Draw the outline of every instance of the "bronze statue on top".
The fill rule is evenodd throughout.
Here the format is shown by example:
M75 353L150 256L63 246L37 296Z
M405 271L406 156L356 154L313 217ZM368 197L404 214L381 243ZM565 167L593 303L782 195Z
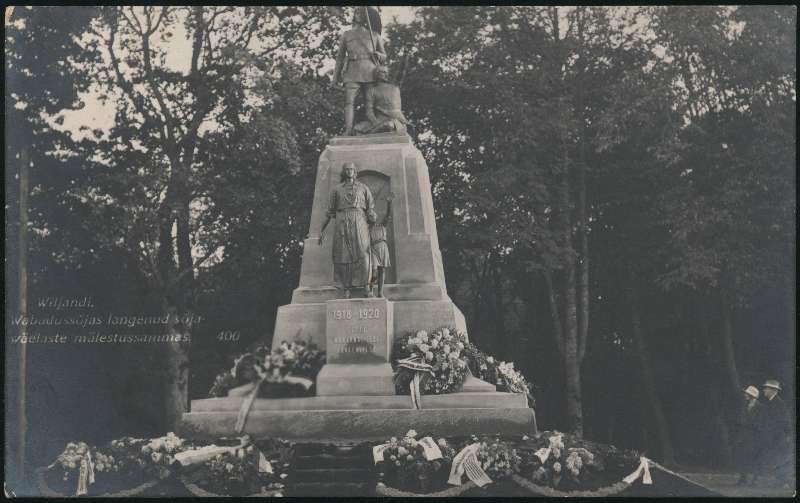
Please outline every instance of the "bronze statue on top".
M386 57L383 39L380 35L382 28L379 13L375 8L370 7L356 8L352 29L345 32L340 39L334 74L334 84L338 86L344 85L345 91L345 135L349 136L353 135L354 115L354 106L356 97L361 90L365 96L369 85L375 81L375 69L386 62Z

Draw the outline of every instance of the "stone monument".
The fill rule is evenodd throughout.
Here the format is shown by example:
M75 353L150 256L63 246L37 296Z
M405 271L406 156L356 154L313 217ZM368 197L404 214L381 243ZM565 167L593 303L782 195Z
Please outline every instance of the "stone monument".
M447 327L466 332L465 317L448 296L440 253L427 164L406 133L407 122L402 113L399 87L388 82L378 12L357 8L354 28L342 34L334 80L345 82L345 136L333 138L319 158L309 232L304 244L299 286L293 292L291 303L278 309L272 344L274 349L284 341L299 340L312 342L326 351L326 362L316 378L316 397L248 400L240 396L194 400L180 427L184 435L195 438L229 436L243 432L253 436L303 439L350 440L384 439L414 429L429 435L450 436L473 434L530 434L536 431L535 417L524 394L496 392L495 386L468 375L459 393L421 396L421 408L416 408L409 396L395 394L391 356L394 339L407 333ZM365 261L392 265L380 271L381 296L371 298ZM356 129L365 136L351 136L354 127L353 102L360 89L366 94L367 120ZM368 222L386 225L379 230L380 259L371 248ZM326 228L333 238L321 239ZM353 298L359 289L365 297Z
M382 439L412 429L434 435L485 434L530 434L536 430L533 410L528 407L526 395L498 392L493 385L469 376L460 392L442 395L422 395L422 409L414 409L409 395L396 395L390 361L393 339L409 332L447 326L466 332L464 316L447 294L436 228L428 171L425 161L406 134L386 133L351 137L334 137L319 159L310 228L304 244L300 280L290 303L278 309L273 339L273 347L285 340L309 340L327 351L327 361L317 377L315 397L254 400L244 431L252 436L304 439ZM340 179L343 166L353 162L358 168L358 180L369 187L379 221L387 213L387 195L393 193L392 215L387 228L392 267L388 269L383 298L344 298L335 286L331 238L319 245L320 231L328 211L331 192ZM232 435L243 397L225 397L191 401L191 412L184 415L183 434L200 438Z

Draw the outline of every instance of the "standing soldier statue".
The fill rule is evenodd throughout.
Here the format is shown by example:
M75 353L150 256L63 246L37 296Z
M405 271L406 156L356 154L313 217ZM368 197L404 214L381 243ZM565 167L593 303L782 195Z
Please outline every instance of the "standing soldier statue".
M384 42L380 35L382 28L379 12L373 7L358 7L355 11L352 29L345 32L340 39L334 74L334 85L339 86L344 85L345 93L345 135L350 137L353 133L354 117L354 105L357 94L361 91L365 95L369 84L375 82L375 68L386 61Z

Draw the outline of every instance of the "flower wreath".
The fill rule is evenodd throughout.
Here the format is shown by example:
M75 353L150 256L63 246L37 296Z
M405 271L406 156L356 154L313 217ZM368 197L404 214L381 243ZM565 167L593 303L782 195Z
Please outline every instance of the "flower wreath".
M216 376L215 381L209 392L210 397L224 397L234 388L263 381L271 383L281 383L300 384L307 392L312 387L315 377L325 363L325 352L319 349L315 344L302 341L287 342L283 341L274 351L263 345L257 347L251 352L246 352L235 359L232 368Z
M411 387L412 399L415 395L415 389L424 394L438 394L458 392L468 372L468 364L464 350L467 345L466 334L444 327L429 333L423 330L407 334L396 342L394 349L395 384L399 393L404 393Z

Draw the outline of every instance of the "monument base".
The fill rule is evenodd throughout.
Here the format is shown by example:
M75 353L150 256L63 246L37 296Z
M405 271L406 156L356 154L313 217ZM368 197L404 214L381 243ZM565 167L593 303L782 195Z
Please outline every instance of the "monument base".
M422 409L413 409L409 396L321 396L280 399L258 399L254 402L243 431L255 438L280 438L284 439L342 441L381 440L402 434L412 428L424 435L443 436L461 436L475 434L531 435L536 433L536 423L533 409L529 408L525 395L499 392L461 392L442 395L422 395ZM196 400L192 401L192 412L184 414L179 430L180 435L187 438L209 440L236 434L234 429L242 397L227 397Z
M392 395L395 391L393 370L389 363L381 364L325 364L317 376L317 396L376 395Z

